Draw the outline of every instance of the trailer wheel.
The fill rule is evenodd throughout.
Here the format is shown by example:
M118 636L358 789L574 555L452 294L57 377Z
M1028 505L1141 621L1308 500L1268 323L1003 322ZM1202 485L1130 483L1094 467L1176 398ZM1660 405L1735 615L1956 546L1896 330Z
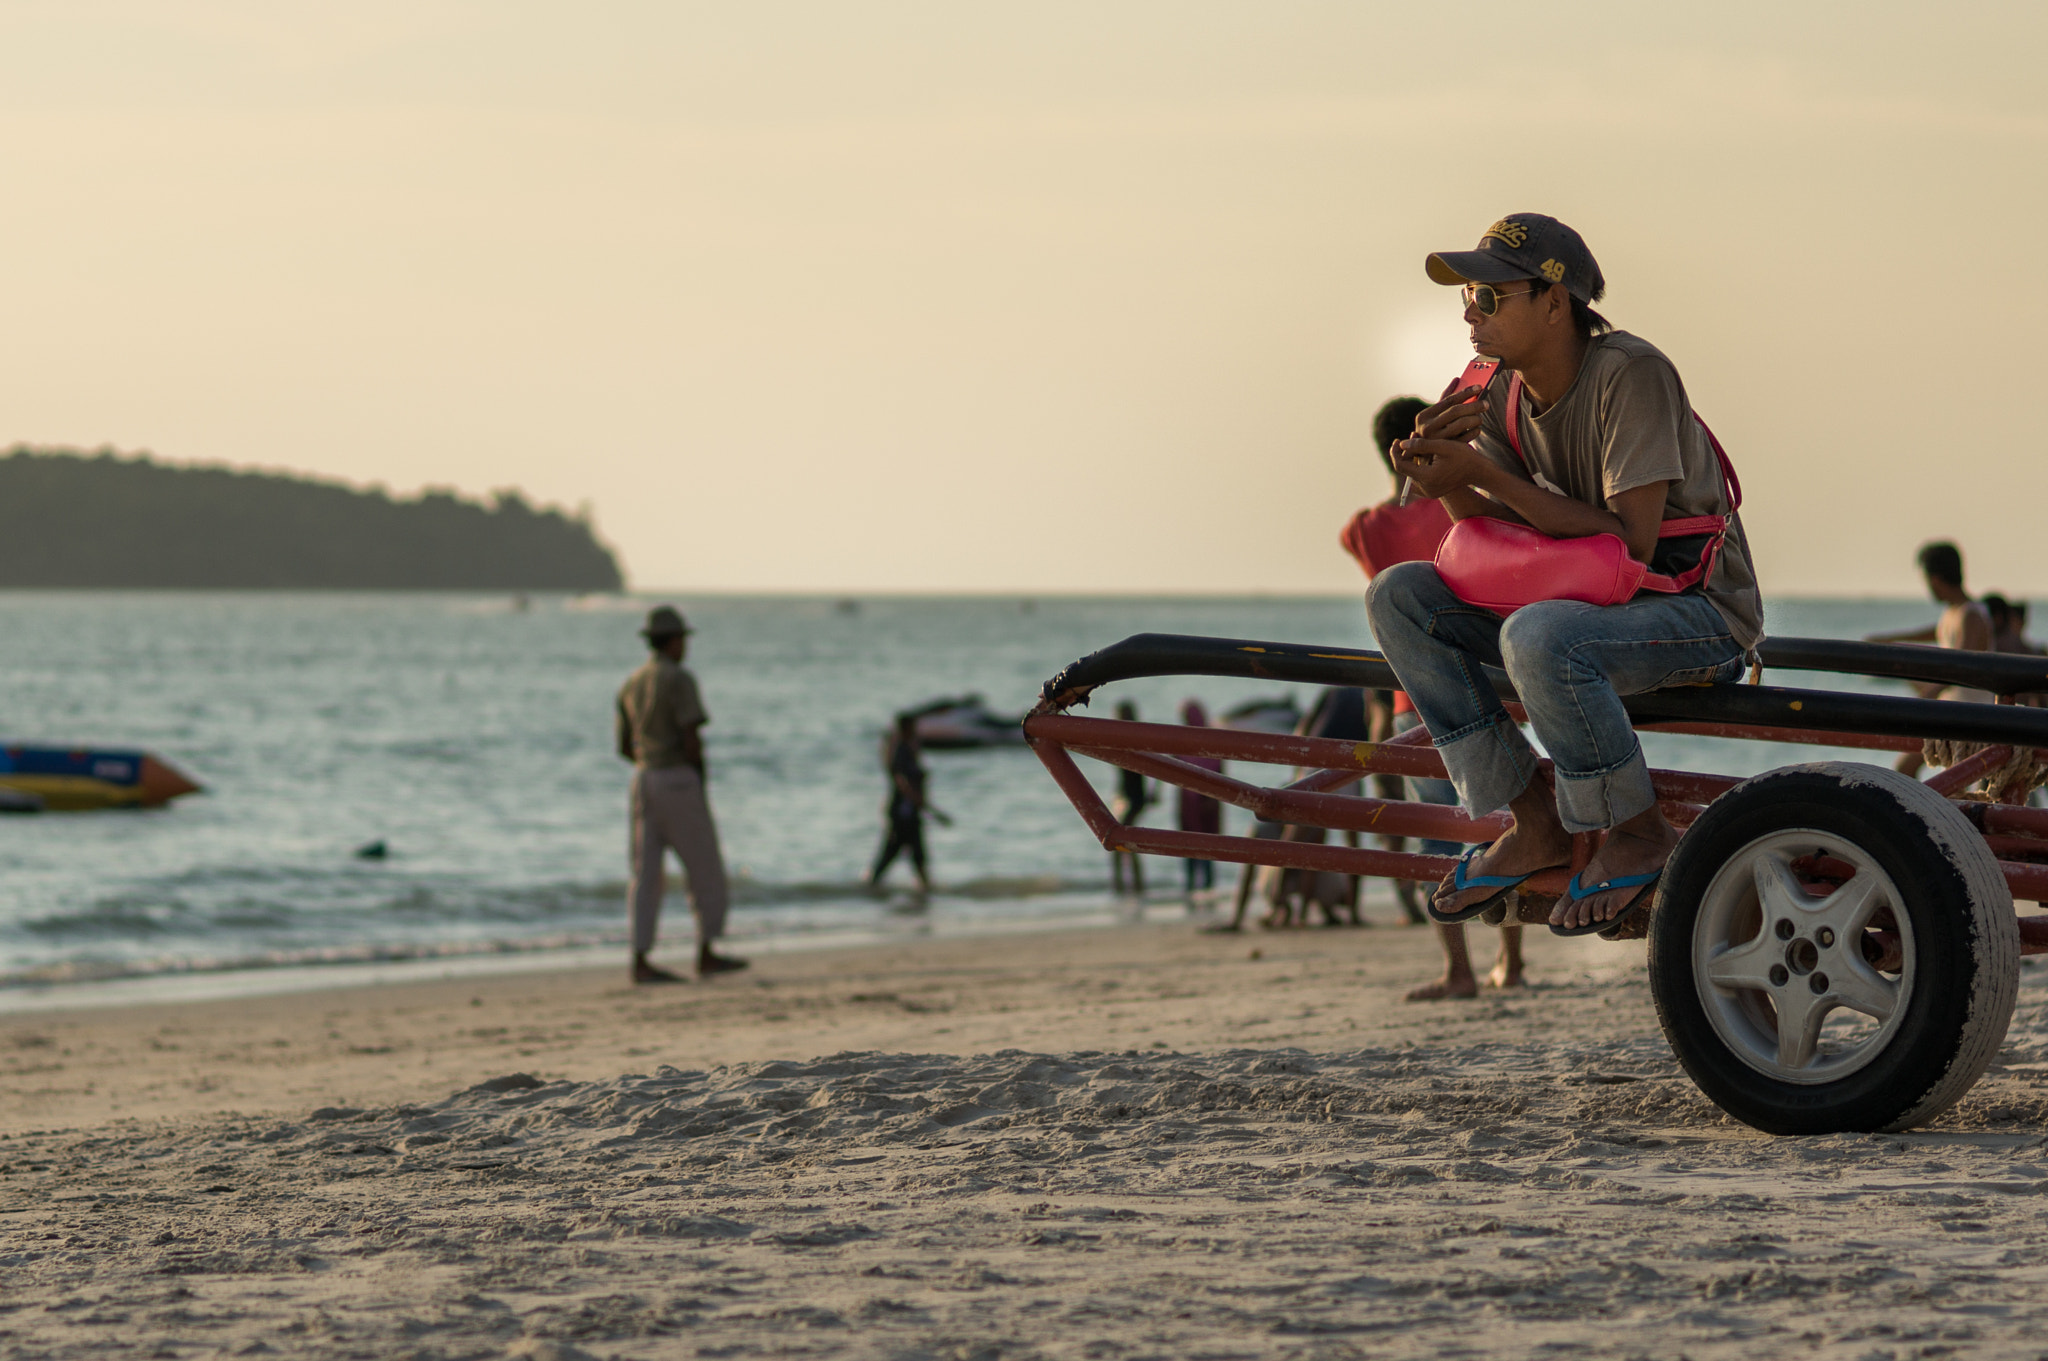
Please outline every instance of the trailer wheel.
M2019 940L2012 900L1991 850L1948 800L1914 780L1880 767L1837 761L1785 768L1748 780L1717 799L1689 829L1667 868L1650 929L1650 980L1662 1027L1684 1069L1714 1102L1740 1121L1774 1134L1898 1130L1924 1122L1954 1103L1981 1075L2005 1036L2017 992Z

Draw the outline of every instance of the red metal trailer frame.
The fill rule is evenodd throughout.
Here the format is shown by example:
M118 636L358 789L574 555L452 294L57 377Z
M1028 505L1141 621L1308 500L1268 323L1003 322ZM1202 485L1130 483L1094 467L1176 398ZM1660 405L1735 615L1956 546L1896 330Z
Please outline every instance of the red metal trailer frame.
M1335 792L1373 774L1447 778L1445 768L1422 727L1380 743L1078 717L1062 712L1106 680L1171 672L1176 643L1188 673L1385 686L1393 677L1377 653L1215 640L1140 637L1078 662L1053 681L1023 727L1030 745L1104 849L1427 882L1439 881L1455 863L1446 857L1370 848L1200 833L1120 824L1073 758L1082 755L1249 810L1266 821L1340 831L1474 843L1493 841L1509 826L1505 813L1472 819L1453 807ZM1846 730L1843 723L1925 727L1927 737L2013 729L2021 714L1968 714L1994 707L1740 686L1749 696L1662 694L1663 705L1631 703L1638 730L1903 753L1922 749L1922 735ZM2015 902L2048 903L2048 811L2024 807L2025 790L2011 787L1966 798L1965 790L2005 765L2014 750L2010 742L1993 744L1925 781L1956 802L1997 858ZM1764 648L1766 662L1809 669L1992 682L2005 705L2020 686L2048 684L2048 664L2010 657L2021 666L1971 665L1933 649L1839 644L1824 640L1787 640ZM1665 815L1681 830L1741 779L1718 774L1654 770L1652 782ZM1261 786L1188 763L1190 756L1304 769L1308 774L1280 787ZM1782 713L1790 721L1734 721L1660 716L1655 710L1704 708L1733 697L1753 711ZM1573 866L1532 877L1525 893L1555 896L1595 852L1599 833L1577 837ZM2023 954L2048 953L2048 914L2019 917ZM1147 650L1153 662L1117 667L1117 649ZM2021 731L2048 730L2048 712L2027 709ZM2048 762L2048 748L2033 748L2037 760ZM1512 701L1508 711L1520 722L1526 717ZM1233 667L1229 653L1249 659Z

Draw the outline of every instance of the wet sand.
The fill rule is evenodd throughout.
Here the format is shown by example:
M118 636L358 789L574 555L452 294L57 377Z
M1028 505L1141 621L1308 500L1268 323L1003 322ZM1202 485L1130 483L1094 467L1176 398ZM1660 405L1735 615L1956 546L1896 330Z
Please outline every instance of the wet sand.
M1534 988L1465 1002L1403 1005L1399 993L1435 968L1429 932L1394 928L1213 937L1163 925L766 957L750 974L658 991L623 986L623 967L0 1018L0 1356L74 1355L1108 1357L2031 1355L2047 1352L2048 990L2030 967L2007 1049L1989 1077L1937 1126L1908 1135L1773 1140L1728 1122L1682 1077L1656 1029L1638 946L1531 936Z

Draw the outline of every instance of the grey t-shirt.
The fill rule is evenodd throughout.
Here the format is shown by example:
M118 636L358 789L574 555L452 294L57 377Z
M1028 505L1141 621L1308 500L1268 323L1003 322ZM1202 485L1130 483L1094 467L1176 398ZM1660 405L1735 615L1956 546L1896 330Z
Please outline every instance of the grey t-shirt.
M1477 448L1493 462L1517 474L1534 473L1540 486L1606 510L1609 498L1652 482L1669 481L1663 519L1733 514L1713 447L1696 419L1675 366L1651 344L1623 331L1596 336L1574 381L1563 396L1537 416L1525 389L1520 414L1521 447L1528 469L1507 444L1505 420L1509 373L1498 371L1490 387ZM1725 619L1736 642L1747 651L1763 636L1762 608L1746 534L1735 515L1704 594Z

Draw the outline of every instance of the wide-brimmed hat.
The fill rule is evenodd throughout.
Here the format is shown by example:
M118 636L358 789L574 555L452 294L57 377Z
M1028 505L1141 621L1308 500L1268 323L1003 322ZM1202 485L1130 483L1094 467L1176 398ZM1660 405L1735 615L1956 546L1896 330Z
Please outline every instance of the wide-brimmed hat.
M1432 281L1447 285L1470 283L1501 284L1524 278L1538 278L1565 285L1572 296L1587 304L1598 300L1604 295L1604 279L1594 257L1578 233L1556 219L1541 214L1513 214L1488 227L1474 251L1432 253L1426 260L1426 270Z
M651 642L687 635L693 631L687 624L683 616L672 606L660 605L648 611L641 635Z

